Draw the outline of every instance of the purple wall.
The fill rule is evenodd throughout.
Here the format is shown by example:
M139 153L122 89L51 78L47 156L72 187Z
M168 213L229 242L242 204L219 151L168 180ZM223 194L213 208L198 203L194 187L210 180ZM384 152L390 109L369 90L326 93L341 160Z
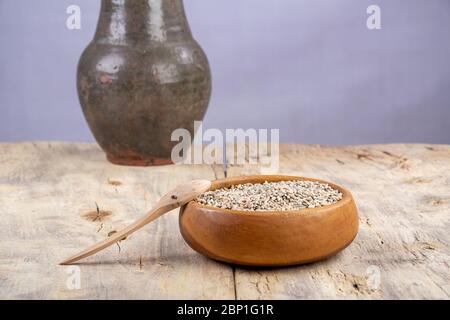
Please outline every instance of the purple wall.
M423 142L450 143L450 0L380 0L376 1L354 0L213 0L184 0L194 35L208 54L213 72L213 96L205 121L205 127L228 128L280 128L281 139L287 142L337 144L399 142ZM93 35L101 1L83 0L0 0L0 140L73 140L92 141L92 137L82 115L76 94L75 73L78 57ZM65 27L66 9L71 4L80 5L82 12L82 30L70 31ZM370 31L366 26L366 8L371 4L380 5L382 12L382 29Z

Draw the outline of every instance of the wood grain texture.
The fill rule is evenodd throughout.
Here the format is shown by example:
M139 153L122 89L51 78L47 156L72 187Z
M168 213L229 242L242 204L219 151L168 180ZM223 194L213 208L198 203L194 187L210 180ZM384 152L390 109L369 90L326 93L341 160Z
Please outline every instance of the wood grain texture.
M67 298L96 299L168 299L235 299L232 268L205 258L191 250L184 242L178 230L178 211L174 210L120 243L121 250L115 245L80 264L81 290L68 290L67 283L72 268L56 265L66 257L106 237L112 232L126 226L145 213L165 193L179 184L197 178L214 179L213 170L208 166L177 166L138 168L116 166L106 162L102 151L93 144L27 143L23 144L0 144L0 298L63 299ZM100 214L96 213L97 202Z
M393 299L428 298L449 299L450 292L450 145L381 145L346 147L331 147L295 145L281 145L280 150L280 173L285 174L319 178L340 184L351 191L358 206L360 218L360 231L354 242L343 252L325 261L305 266L277 269L258 270L235 268L237 299L295 299L336 298ZM228 176L259 173L262 169L253 165L239 166L228 165Z
M210 179L267 172L255 165L228 165L226 170L221 166L175 166L140 168L114 166L106 162L100 148L91 144L45 143L23 143L19 144L0 144L0 298L62 299L66 298L97 299L137 298L142 299L190 298L195 299L265 299L362 298L366 299L395 298L450 298L450 292L450 145L384 145L349 147L330 147L295 145L281 145L279 173L319 178L340 184L351 191L358 206L360 218L360 231L354 242L341 253L325 261L298 267L263 269L234 267L209 260L196 253L185 244L179 232L177 211L170 213L120 243L121 250L115 245L81 264L81 290L67 289L68 269L57 265L63 258L125 226L147 211L165 192L182 182L193 179Z

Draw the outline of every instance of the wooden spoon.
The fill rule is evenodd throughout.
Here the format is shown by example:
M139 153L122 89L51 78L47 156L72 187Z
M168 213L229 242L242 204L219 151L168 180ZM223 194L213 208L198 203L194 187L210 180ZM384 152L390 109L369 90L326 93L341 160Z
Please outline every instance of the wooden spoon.
M211 182L207 180L195 180L180 185L160 199L156 205L143 217L124 229L116 233L110 237L75 255L60 263L62 265L68 265L94 254L123 239L159 217L168 212L174 209L184 205L193 200L198 196L208 190L211 186Z

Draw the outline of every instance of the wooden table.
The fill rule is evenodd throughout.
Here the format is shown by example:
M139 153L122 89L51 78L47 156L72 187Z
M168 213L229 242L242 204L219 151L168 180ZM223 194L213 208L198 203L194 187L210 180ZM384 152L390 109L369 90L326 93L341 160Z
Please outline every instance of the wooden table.
M88 259L77 268L58 266L59 261L128 224L143 213L164 193L179 183L194 178L212 179L260 172L258 166L209 166L205 165L138 168L115 166L106 162L103 154L95 144L45 143L23 143L19 144L0 144L0 298L63 299L119 299L271 299L360 298L374 299L423 298L450 298L450 223L450 145L382 145L347 147L284 145L280 148L280 173L316 177L342 184L353 192L360 212L360 231L354 243L341 253L325 261L303 266L272 269L258 269L235 267L210 260L196 253L185 244L178 230L177 212L172 212L124 241Z

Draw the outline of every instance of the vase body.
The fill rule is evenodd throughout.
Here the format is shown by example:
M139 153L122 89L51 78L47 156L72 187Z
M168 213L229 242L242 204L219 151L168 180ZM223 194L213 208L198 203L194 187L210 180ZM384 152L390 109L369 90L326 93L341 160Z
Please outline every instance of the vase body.
M188 129L193 138L195 120L202 120L209 102L211 91L211 78L209 64L203 51L193 38L185 15L182 0L103 0L97 30L94 38L83 53L78 66L77 85L80 102L86 119L97 141L111 162L123 165L155 165L171 163L171 152L175 142L171 141L172 132L179 128Z

